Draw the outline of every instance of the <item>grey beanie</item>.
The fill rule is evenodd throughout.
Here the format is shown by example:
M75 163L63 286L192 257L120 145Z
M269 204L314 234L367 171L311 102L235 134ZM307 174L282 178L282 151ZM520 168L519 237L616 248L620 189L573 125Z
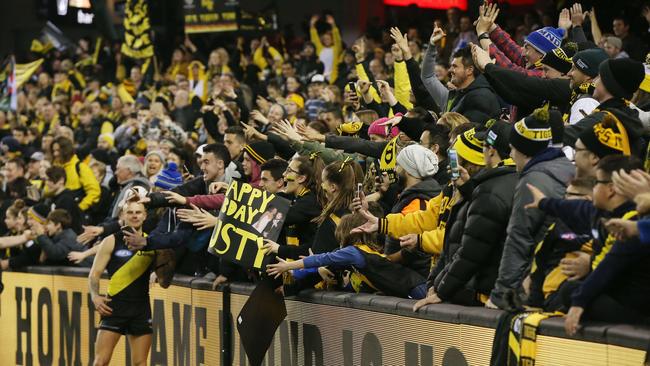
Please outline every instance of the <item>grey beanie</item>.
M397 164L401 166L410 175L417 178L422 178L435 175L438 171L438 159L435 153L428 149L420 145L415 144L407 146L401 150L397 156Z

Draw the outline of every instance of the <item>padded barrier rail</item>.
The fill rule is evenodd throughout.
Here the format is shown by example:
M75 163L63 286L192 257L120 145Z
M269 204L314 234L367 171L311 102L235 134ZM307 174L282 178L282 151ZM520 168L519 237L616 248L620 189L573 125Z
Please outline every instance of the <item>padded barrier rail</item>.
M409 366L440 365L489 365L492 341L500 311L443 304L428 307L415 314L411 310L414 300L372 295L308 290L286 300L288 315L277 332L264 365L315 365L405 365ZM87 365L91 362L99 315L95 312L88 293L87 269L67 267L29 267L26 272L3 272L5 289L0 298L0 365ZM253 288L252 284L234 283L218 291L211 291L211 281L184 276L176 276L171 287L164 290L157 286L151 288L154 335L150 365L247 365L233 322ZM589 324L576 337L567 337L564 333L562 318L544 320L539 328L536 365L642 365L650 339L650 329L621 325ZM122 339L116 348L111 365L128 365L128 348ZM103 280L101 286L103 292L107 282Z

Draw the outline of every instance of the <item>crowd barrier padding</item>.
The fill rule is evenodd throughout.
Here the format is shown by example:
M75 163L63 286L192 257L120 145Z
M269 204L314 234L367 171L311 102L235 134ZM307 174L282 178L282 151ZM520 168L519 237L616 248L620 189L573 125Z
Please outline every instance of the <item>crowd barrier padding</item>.
M501 311L444 304L423 308L417 313L412 312L413 300L374 295L306 290L296 297L288 297L286 301L288 316L278 329L265 361L264 366L394 365L417 366L443 365L448 366L489 365L494 332ZM88 292L87 269L64 267L29 267L26 272L3 272L4 291L0 296L0 365L87 365L91 363L99 315L95 311ZM154 284L151 290L154 334L149 365L248 365L234 322L253 288L252 284L234 283L217 291L212 290L210 281L184 276L176 276L171 287L165 290ZM642 365L650 339L649 328L624 325L589 324L575 337L566 337L561 317L544 320L539 328L536 365ZM123 337L115 350L111 365L128 365L128 347ZM106 279L101 281L101 291L106 289Z

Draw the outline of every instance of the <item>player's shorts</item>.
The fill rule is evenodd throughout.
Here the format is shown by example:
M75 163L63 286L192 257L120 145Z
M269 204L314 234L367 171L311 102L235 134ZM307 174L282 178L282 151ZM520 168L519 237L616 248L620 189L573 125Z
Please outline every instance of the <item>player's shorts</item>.
M149 301L143 302L127 302L112 299L107 305L113 310L111 316L102 317L100 322L99 329L113 332L125 335L141 335L152 334L152 315Z

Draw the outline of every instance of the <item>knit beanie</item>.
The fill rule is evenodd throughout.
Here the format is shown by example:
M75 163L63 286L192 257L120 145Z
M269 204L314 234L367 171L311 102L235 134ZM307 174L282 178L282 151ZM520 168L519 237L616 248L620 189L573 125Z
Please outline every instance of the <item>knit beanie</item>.
M28 209L28 216L32 218L41 224L45 224L48 215L50 211L50 206L47 205L43 203L37 203L37 204L33 206Z
M114 138L112 134L110 133L102 133L104 134L100 134L98 138L98 141L106 141L112 149L114 146Z
M438 159L435 153L434 153L429 149L417 144L405 146L397 156L397 164L400 166L410 175L417 178L423 178L432 176L436 174L438 170Z
M166 157L165 155L162 151L158 150L152 150L146 154L144 161L146 162L147 158L153 155L157 155L163 163L166 161Z
M245 145L244 150L248 153L250 157L260 165L271 159L275 156L275 150L272 144L265 141L260 141Z
M549 122L549 113L548 108L538 108L530 115L515 123L512 127L510 138L510 144L518 151L529 157L533 157L548 147L552 139L552 131Z
M550 67L558 71L563 74L567 74L571 70L572 64L572 57L577 51L578 45L572 42L569 42L563 46L552 50L546 53L544 57L541 59L541 63Z
M545 54L560 46L565 33L564 29L549 27L545 27L530 33L525 39L525 42L529 44L538 51L543 54Z
M573 63L577 69L589 77L594 78L598 75L599 71L599 65L604 61L608 59L608 55L603 49L599 48L591 48L581 51L577 52L573 57Z
M637 91L645 76L645 70L642 62L627 58L620 59L609 59L602 63L599 68L599 74L602 82L609 93L616 98L631 99L634 93Z
M303 97L299 94L295 93L291 93L286 97L286 101L295 103L299 109L303 109L304 107L305 102Z
M479 140L475 135L477 131L473 128L460 135L457 137L453 147L457 152L460 157L469 162L476 165L481 166L485 165L483 154L483 141Z
M624 124L610 112L604 112L600 121L594 124L592 128L585 129L579 136L579 138L588 150L601 158L609 155L622 154L627 156L631 155L630 139L628 135L628 131Z
M388 137L393 138L397 136L400 132L397 127L392 127L389 134L388 127L381 124L389 120L389 118L385 117L379 119L375 121L369 126L367 134L370 135L377 135L381 136L385 138Z
M182 184L183 184L182 174L178 171L178 167L175 162L169 162L166 167L156 177L155 181L154 186L161 188L165 190L170 190Z

